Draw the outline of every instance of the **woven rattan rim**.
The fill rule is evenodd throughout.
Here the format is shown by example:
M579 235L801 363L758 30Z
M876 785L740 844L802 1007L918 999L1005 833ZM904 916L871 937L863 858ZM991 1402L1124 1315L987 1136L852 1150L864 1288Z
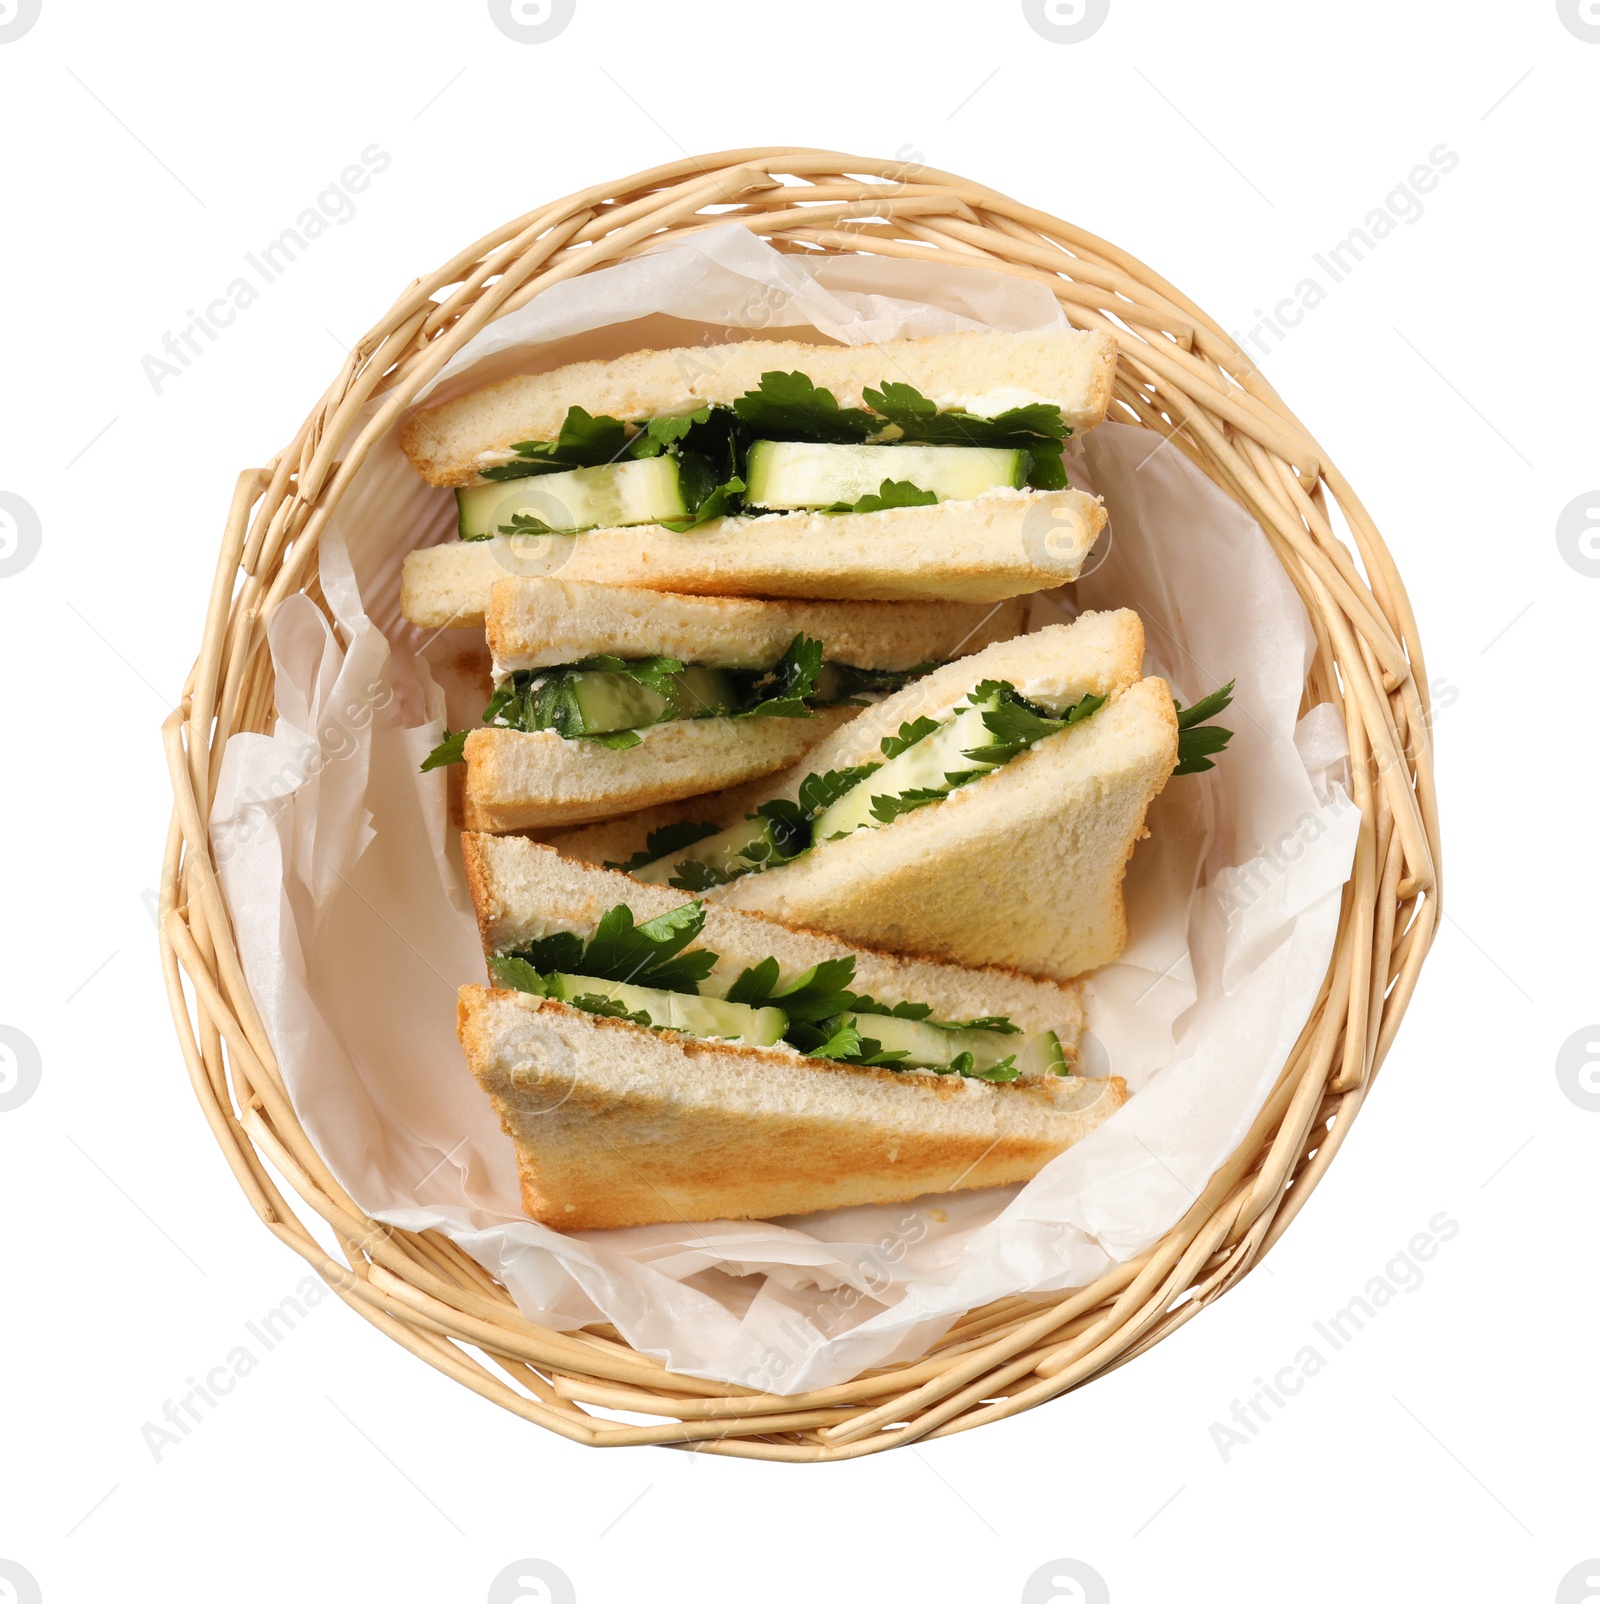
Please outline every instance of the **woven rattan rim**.
M1241 1278L1285 1231L1340 1146L1396 1034L1435 930L1441 888L1427 684L1413 613L1390 554L1365 509L1313 439L1225 332L1176 289L1125 252L1074 226L949 173L830 152L777 148L694 157L567 197L501 227L410 287L359 344L289 445L267 466L240 474L227 523L198 659L163 734L175 799L163 863L160 940L168 996L191 1081L220 1147L260 1219L364 1318L417 1356L495 1403L577 1442L595 1445L673 1444L753 1458L811 1461L851 1458L1011 1416L1123 1363L1167 1336ZM369 450L467 339L552 284L729 221L741 223L787 253L864 253L988 268L1047 284L1075 327L1108 331L1121 352L1112 417L1157 431L1256 518L1308 608L1318 642L1302 705L1332 702L1345 717L1362 826L1331 963L1315 1007L1251 1131L1180 1222L1152 1248L1083 1289L1045 1301L1013 1297L967 1314L924 1357L805 1395L778 1396L672 1374L605 1325L557 1334L526 1321L494 1279L439 1234L402 1232L367 1219L331 1176L296 1119L242 974L211 851L207 822L227 738L269 728L275 694L265 626L279 602L314 582L319 531ZM281 1192L268 1165L335 1234L345 1259L331 1258ZM374 398L382 402L340 459L337 449ZM1355 552L1333 531L1329 497L1340 510ZM611 1410L661 1418L655 1426L619 1422Z

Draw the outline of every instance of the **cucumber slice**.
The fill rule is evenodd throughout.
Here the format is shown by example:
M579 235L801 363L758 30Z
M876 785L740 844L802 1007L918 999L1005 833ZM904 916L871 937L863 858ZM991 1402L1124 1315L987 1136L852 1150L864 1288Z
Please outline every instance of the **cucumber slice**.
M711 883L723 883L787 859L790 854L776 836L772 822L764 818L747 818L706 839L631 871L634 878L653 884L669 885L686 861L704 864L714 877Z
M849 1013L843 1017L865 1038L877 1041L884 1052L904 1051L907 1056L898 1061L898 1067L946 1070L961 1053L971 1053L975 1073L991 1068L1017 1053L1022 1038L1014 1034L978 1029L945 1030L924 1022L882 1015Z
M546 526L548 532L568 534L597 527L621 527L686 516L687 511L680 491L677 461L672 455L662 455L504 482L478 484L457 491L460 538L473 541L494 536L520 516Z
M1016 1058L1020 1078L1047 1076L1068 1076L1072 1072L1057 1034L1053 1031L1043 1031L1029 1036Z
M883 822L871 813L874 798L902 796L911 791L930 790L947 793L952 787L947 775L988 771L996 765L967 757L966 752L992 744L993 738L982 716L996 705L991 697L978 706L965 707L941 727L885 764L874 774L859 782L819 815L814 823L813 840L819 844L859 830L880 828Z
M673 677L676 717L691 718L728 714L738 707L740 698L733 676L728 671L692 664Z
M812 696L817 703L826 704L839 702L854 694L848 670L843 669L840 665L825 661L821 667L814 682Z
M907 481L945 500L968 500L1000 488L1019 488L1025 484L1031 461L1026 451L995 448L907 444L886 446L820 444L758 440L750 446L747 459L745 503L775 509L822 508L878 492L885 479Z
M621 1005L627 1012L647 1014L652 1025L703 1038L733 1040L745 1045L772 1046L782 1041L788 1017L777 1007L754 1008L747 1005L559 972L551 977L549 995L570 1004L580 997L596 997Z
M671 695L666 695L626 673L603 669L562 671L554 688L545 686L540 704L549 724L567 738L614 733L644 728L669 719L717 716L732 712L739 704L737 684L729 672L694 665L670 677Z
M673 705L668 698L624 673L598 670L576 672L567 678L571 705L575 708L579 727L564 730L570 736L619 732L647 726L670 714Z

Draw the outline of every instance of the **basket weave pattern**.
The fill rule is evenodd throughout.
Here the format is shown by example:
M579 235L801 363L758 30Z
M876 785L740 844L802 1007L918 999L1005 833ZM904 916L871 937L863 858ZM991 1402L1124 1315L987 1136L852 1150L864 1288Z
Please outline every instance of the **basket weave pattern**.
M1029 1408L1128 1360L1168 1335L1246 1274L1289 1225L1337 1150L1391 1045L1435 931L1440 890L1427 683L1410 602L1380 534L1344 479L1229 336L1171 285L1110 243L955 175L829 152L761 148L685 160L567 197L498 229L410 287L359 344L289 445L269 465L241 473L230 509L198 659L163 733L175 797L162 874L160 947L170 1004L193 1088L234 1175L266 1227L310 1264L352 1308L405 1348L493 1402L575 1441L592 1445L675 1444L760 1459L837 1460L967 1429ZM233 733L270 729L275 694L265 626L280 601L315 582L319 532L368 452L467 339L553 284L705 229L737 221L788 253L866 253L990 269L1047 284L1076 328L1108 331L1120 349L1112 419L1145 427L1186 457L1256 518L1304 602L1317 640L1302 707L1331 701L1346 721L1361 831L1331 961L1316 1004L1251 1131L1183 1217L1157 1244L1087 1287L1046 1301L1013 1297L967 1314L923 1358L788 1398L671 1374L606 1325L558 1334L524 1320L500 1285L440 1234L403 1232L369 1220L329 1173L298 1122L241 973L207 832L224 744ZM287 1200L272 1171L335 1233L344 1258L331 1257ZM334 455L365 406L380 403L342 458ZM1333 531L1329 499L1338 506L1355 552ZM607 1410L659 1417L659 1425L625 1424Z

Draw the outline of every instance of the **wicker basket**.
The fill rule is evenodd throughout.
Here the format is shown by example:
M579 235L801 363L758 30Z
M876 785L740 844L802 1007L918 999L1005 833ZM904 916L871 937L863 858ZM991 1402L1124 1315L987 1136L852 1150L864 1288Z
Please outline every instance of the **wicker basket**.
M1375 526L1342 477L1230 337L1171 285L1122 251L1085 231L951 174L827 152L770 148L691 158L565 198L502 227L411 286L358 346L289 445L270 465L241 474L229 513L198 660L163 735L176 799L163 863L161 948L170 1004L194 1089L236 1178L268 1229L315 1268L353 1309L411 1352L499 1405L582 1444L676 1444L752 1458L805 1461L850 1458L1016 1414L1120 1364L1164 1338L1243 1276L1284 1232L1337 1150L1393 1040L1433 936L1439 905L1439 859L1426 678L1408 596ZM1333 953L1316 1005L1253 1128L1180 1222L1151 1248L1089 1286L1047 1302L1014 1297L967 1314L925 1356L833 1387L785 1398L672 1374L603 1325L561 1335L528 1322L489 1275L438 1233L409 1234L368 1220L329 1174L297 1121L241 972L209 845L208 815L227 738L270 727L275 695L265 624L279 602L314 581L319 531L370 448L468 338L556 282L732 220L792 253L867 253L988 268L1048 285L1075 327L1109 331L1121 351L1112 417L1158 431L1256 518L1306 605L1318 643L1302 706L1332 701L1345 717L1362 828ZM348 1262L330 1258L269 1175L268 1164L335 1233ZM382 402L342 460L334 455L363 407ZM1337 502L1360 560L1333 531L1328 497ZM644 1427L608 1417L608 1409L661 1418Z

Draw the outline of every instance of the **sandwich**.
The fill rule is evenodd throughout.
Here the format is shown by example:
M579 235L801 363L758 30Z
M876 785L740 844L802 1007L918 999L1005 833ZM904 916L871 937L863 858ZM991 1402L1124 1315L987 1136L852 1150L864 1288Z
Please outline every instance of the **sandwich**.
M769 601L680 595L546 578L505 578L494 585L486 621L496 687L479 730L448 732L423 769L464 761L463 816L468 829L499 832L573 825L730 787L787 767L854 714L952 658L977 651L1022 629L1026 604L1019 599L993 604Z
M1109 335L1060 329L1021 333L967 333L854 347L759 341L638 353L513 378L413 414L401 434L402 448L426 482L456 491L458 538L407 555L401 606L411 622L432 629L482 624L496 578L561 573L565 578L690 594L871 600L926 598L993 601L1071 582L1106 520L1098 501L1069 487L1061 456L1067 436L1102 422L1112 391L1116 351Z
M889 957L570 860L525 838L466 834L462 851L493 983L460 988L457 1026L467 1062L516 1146L524 1212L559 1231L720 1218L764 1218L1023 1181L1111 1116L1127 1099L1124 1082L1074 1073L1083 1015L1079 990L1010 973Z
M998 964L1064 981L1114 960L1128 939L1121 883L1151 802L1173 775L1209 768L1231 733L1206 723L1228 704L1232 685L1182 710L1163 679L1142 676L1143 626L1135 612L1095 612L1006 641L928 674L854 719L813 748L802 763L763 785L549 837L560 850L708 900L877 948L971 964Z

